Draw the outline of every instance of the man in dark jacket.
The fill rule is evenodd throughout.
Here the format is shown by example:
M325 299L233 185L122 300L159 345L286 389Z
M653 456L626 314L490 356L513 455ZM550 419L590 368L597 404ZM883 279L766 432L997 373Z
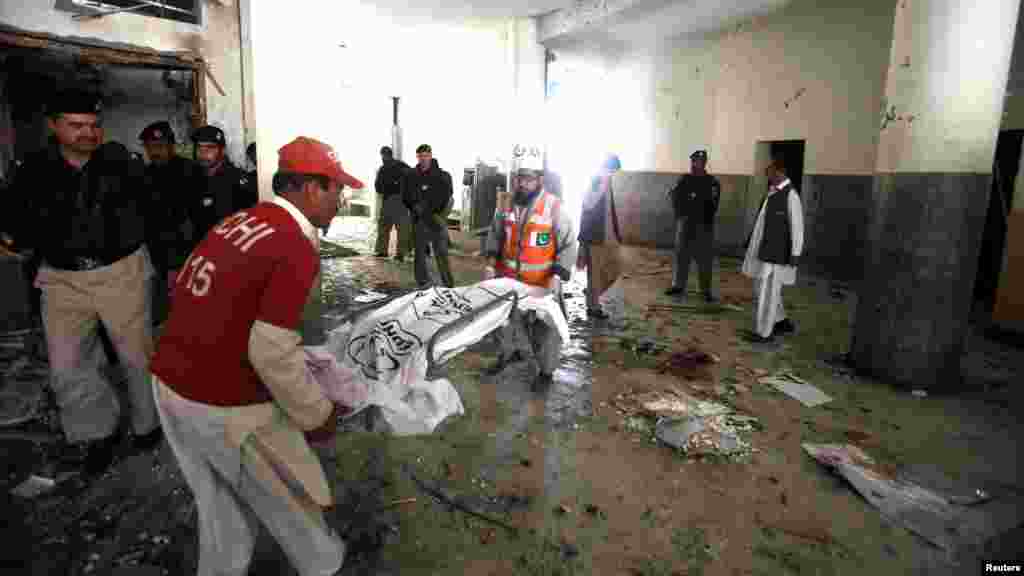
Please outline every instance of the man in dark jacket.
M377 237L375 251L377 257L387 257L388 247L392 228L398 228L398 245L394 259L402 263L405 254L411 250L409 234L410 220L409 211L403 203L406 175L410 170L409 166L400 160L394 159L392 148L385 146L380 149L382 165L378 170L375 180L375 189L377 194L378 218Z
M696 260L699 268L700 282L705 299L709 303L715 300L711 290L715 219L719 204L721 187L718 180L706 172L707 150L700 149L691 154L691 172L680 177L675 186L667 194L672 203L676 221L675 255L672 286L665 293L670 296L685 295L687 286L690 261Z
M101 374L102 350L97 345L97 329L101 321L111 336L125 379L136 443L141 450L154 447L161 437L147 366L152 352L151 301L149 294L151 271L142 245L155 245L159 240L146 235L154 228L146 224L158 217L144 189L143 167L123 145L114 142L103 144L99 98L84 91L60 92L48 106L48 125L53 135L48 148L27 157L17 175L0 230L8 236L7 250L32 252L42 261L34 282L42 290L42 314L50 365L50 383L60 411L65 440L70 444L65 464L84 467L87 474L98 474L110 465L117 440L120 406L112 384Z
M156 273L154 285L154 325L160 325L166 319L169 307L169 290L179 270L186 260L193 245L193 233L188 216L188 201L203 184L202 175L195 163L176 154L175 150L176 138L171 126L165 120L148 125L139 135L149 162L145 170L146 188L162 216L154 225L158 228L150 232L161 240L148 248Z
M417 147L417 167L409 172L404 200L411 213L415 230L415 278L421 288L431 284L426 259L428 246L432 247L441 279L445 286L454 288L454 281L450 268L448 254L447 213L450 209L453 198L453 187L451 175L440 168L436 160L432 156L432 148L425 144Z
M240 210L254 206L258 201L258 194L255 182L251 181L247 173L233 164L225 154L226 140L223 131L219 128L207 125L196 130L192 136L195 147L196 160L205 176L205 182L192 201L189 212L194 226L193 247L203 239L209 230L225 217Z

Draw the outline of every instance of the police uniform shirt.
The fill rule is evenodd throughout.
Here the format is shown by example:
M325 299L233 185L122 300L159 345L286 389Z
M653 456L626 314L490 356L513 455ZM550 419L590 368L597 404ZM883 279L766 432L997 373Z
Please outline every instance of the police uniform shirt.
M16 177L11 193L15 206L11 211L5 231L14 237L17 249L34 249L40 258L59 268L73 268L81 257L93 261L112 262L130 254L142 244L148 231L145 222L151 208L149 200L142 195L144 167L119 143L108 143L99 147L88 162L80 169L71 165L63 158L54 140L48 148L28 157Z
M221 169L215 175L205 177L204 182L191 210L196 235L194 242L200 241L212 227L224 218L240 210L252 207L257 203L255 187L246 173L226 160Z
M681 177L673 191L673 205L676 218L700 218L704 224L712 224L718 208L721 188L718 179L708 174L700 175L686 174Z
M162 216L157 223L160 228L158 233L163 241L161 247L150 249L155 266L162 270L178 269L184 262L197 239L192 240L194 235L191 228L189 198L202 186L203 176L198 165L192 161L179 156L175 156L165 165L150 164L146 169L147 189L151 191L154 203L158 206Z

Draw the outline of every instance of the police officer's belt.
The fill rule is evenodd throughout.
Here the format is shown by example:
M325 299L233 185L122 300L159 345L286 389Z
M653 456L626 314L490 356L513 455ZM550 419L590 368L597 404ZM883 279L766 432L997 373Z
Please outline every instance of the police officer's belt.
M121 253L112 253L89 256L71 255L47 256L44 261L53 268L70 271L86 271L108 266L136 252L141 247L141 243Z

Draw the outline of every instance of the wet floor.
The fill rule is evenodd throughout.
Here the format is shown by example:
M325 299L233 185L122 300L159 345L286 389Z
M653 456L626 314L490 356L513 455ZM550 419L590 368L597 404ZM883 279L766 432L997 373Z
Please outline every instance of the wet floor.
M739 335L749 322L749 284L735 273L735 262L723 261L715 274L723 300L741 310L682 305L660 295L668 279L667 254L648 251L635 258L613 321L588 320L580 275L567 285L565 302L571 336L550 386L534 390L535 365L527 358L490 377L484 370L497 360L493 343L486 339L452 361L444 371L462 397L468 413L443 423L433 436L397 438L384 434L372 410L345 423L335 445L321 454L340 501L333 514L354 550L371 558L369 574L614 574L963 573L929 558L925 546L896 523L886 522L852 490L806 459L800 441L839 441L855 431L875 456L893 461L932 463L945 472L996 476L1003 485L1022 486L1014 448L1022 427L1013 421L1024 373L1023 355L975 336L965 365L978 389L962 398L913 397L906 391L862 380L828 361L846 350L849 318L854 297L835 298L828 283L805 284L787 296L799 333L770 350L744 345ZM165 446L154 454L125 454L111 473L87 486L67 485L66 491L28 501L7 494L4 507L24 522L7 524L12 566L32 566L31 570L9 574L103 574L119 566L156 566L166 574L193 574L195 563L194 505ZM726 463L685 457L627 426L628 419L611 407L616 396L626 390L681 388L757 417L764 428L750 438L759 451L748 463ZM371 257L373 222L350 218L337 220L326 236L333 246L322 264L326 328L362 305L361 296L400 293L414 286L411 258L402 263ZM756 383L756 373L795 369L835 398L828 406L809 409ZM11 478L37 472L57 445L0 438L0 458ZM704 371L664 371L669 355L691 347L713 352L718 360ZM470 255L475 246L465 241L451 257L457 285L479 282L483 261ZM287 561L264 533L251 574L290 574ZM43 434L50 424L37 424L32 430Z

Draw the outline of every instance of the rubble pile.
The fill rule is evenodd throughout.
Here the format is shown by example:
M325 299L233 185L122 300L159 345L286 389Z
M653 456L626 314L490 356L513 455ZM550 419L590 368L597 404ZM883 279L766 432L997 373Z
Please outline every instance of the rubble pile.
M736 413L734 409L720 403L699 399L674 387L659 391L628 391L618 394L610 402L624 418L623 428L630 431L652 436L663 443L679 450L685 455L694 457L715 456L741 458L757 451L742 435L759 429L756 418Z

